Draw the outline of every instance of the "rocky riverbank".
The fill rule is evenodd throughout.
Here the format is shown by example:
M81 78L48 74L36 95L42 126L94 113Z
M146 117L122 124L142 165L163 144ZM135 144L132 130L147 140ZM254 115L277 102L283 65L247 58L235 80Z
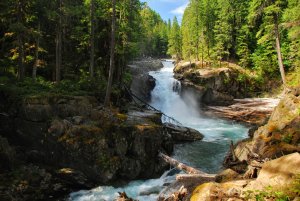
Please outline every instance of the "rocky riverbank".
M298 87L286 93L275 108L266 124L249 133L249 138L238 143L232 147L223 164L227 169L218 174L212 179L213 174L208 177L204 175L190 175L188 180L184 180L179 176L176 182L160 196L168 197L172 200L172 195L178 195L179 190L183 185L187 190L183 200L201 201L216 200L256 200L259 198L262 200L298 200L300 196L299 194L300 156L300 126L300 88Z

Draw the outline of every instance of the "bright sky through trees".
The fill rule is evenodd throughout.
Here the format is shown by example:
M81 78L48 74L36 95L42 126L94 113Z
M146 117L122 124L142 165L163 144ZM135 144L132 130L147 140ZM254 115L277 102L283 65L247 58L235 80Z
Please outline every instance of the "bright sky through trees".
M144 2L147 2L150 7L160 14L163 19L163 20L168 21L166 20L171 19L172 20L175 15L180 23L185 9L188 4L188 0L144 0Z

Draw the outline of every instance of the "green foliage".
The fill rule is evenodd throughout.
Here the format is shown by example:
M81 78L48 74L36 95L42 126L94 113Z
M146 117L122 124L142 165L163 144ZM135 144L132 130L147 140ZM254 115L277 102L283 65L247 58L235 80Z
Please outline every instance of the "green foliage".
M141 11L141 20L142 26L140 30L142 30L142 36L139 47L140 47L140 55L145 56L159 56L157 57L165 56L167 53L168 41L168 25L161 18L159 14L154 11L149 7L146 4Z
M208 60L207 65L219 66L225 61L238 62L242 67L257 70L258 80L279 79L278 61L275 43L277 37L280 41L280 47L285 70L289 71L288 84L293 85L300 85L300 0L234 0L218 0L214 1L206 0L190 0L184 13L181 27L176 18L164 23L160 15L139 0L117 1L116 57L115 62L118 67L116 71L117 84L122 81L121 75L128 76L123 73L128 60L140 56L148 56L161 57L169 54L179 59L194 60ZM91 40L90 0L81 1L63 0L62 6L58 6L58 1L35 0L30 1L12 0L2 1L0 8L0 28L1 32L0 69L1 76L12 74L16 77L20 74L22 66L27 77L33 74L33 66L37 66L37 75L50 82L55 77L56 51L56 40L60 29L62 36L62 79L68 80L73 75L72 81L62 82L62 88L66 85L72 90L102 89L106 79L109 62L109 46L111 27L111 2L104 0L94 0L96 25L95 30L95 72L98 80L89 80L82 72L87 72L90 64ZM72 83L80 82L78 87ZM56 88L60 92L59 83Z
M252 55L251 58L254 65L254 67L253 67L257 72L258 76L259 76L266 79L278 76L277 58L275 52L274 48L273 48L272 44L268 43L269 44L259 45L255 51Z
M293 136L292 134L286 134L282 136L282 141L289 144L292 142Z
M174 58L181 59L182 53L182 42L180 26L179 25L176 16L175 16L172 23L171 31L169 37L169 39L168 54L174 56L176 57Z
M277 201L289 201L291 200L289 196L284 193L280 191L273 192L271 187L270 187L265 190L258 190L252 191L250 190L245 193L245 197L247 200L254 199L257 201L264 201L269 199Z
M38 76L35 82L30 78L26 78L21 82L16 82L12 80L7 77L0 77L0 89L4 90L3 89L11 91L16 94L20 96L30 96L34 95L41 96L53 94L70 95L94 95L99 93L105 91L106 86L106 82L104 78L97 77L92 79L88 75L87 73L83 73L78 80L63 80L58 83L51 82L46 80L42 77Z

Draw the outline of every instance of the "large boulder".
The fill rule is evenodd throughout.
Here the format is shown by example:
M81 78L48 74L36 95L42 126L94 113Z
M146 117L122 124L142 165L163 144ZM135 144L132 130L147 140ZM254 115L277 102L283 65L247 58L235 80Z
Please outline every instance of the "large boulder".
M244 71L244 70L238 67L229 67L217 68L199 67L203 64L192 62L179 62L174 69L175 77L181 81L182 85L182 92L184 93L187 91L196 91L198 101L207 105L228 105L232 103L234 98L242 98L248 94L247 90L247 86L250 78Z
M158 70L163 67L162 61L157 59L143 59L141 60L136 61L132 62L129 66L129 69L132 75L132 82L130 88L133 93L141 99L146 102L150 101L151 99L151 91L154 89L155 85L155 80L152 76L148 75L149 71L153 71Z
M134 94L140 98L145 102L147 102L151 100L151 92L154 88L156 84L155 82L155 78L148 74L141 74L134 76L134 77L131 84L131 90Z
M172 138L175 142L180 143L184 142L202 140L203 138L205 136L198 131L194 129L182 126L175 125L170 123L164 123L164 128L167 133L171 135Z

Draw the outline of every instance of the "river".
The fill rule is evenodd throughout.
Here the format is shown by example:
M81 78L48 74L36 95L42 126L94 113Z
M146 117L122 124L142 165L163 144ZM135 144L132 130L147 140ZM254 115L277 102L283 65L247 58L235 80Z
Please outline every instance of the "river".
M222 162L228 150L230 141L233 140L234 142L247 137L248 128L240 124L215 118L209 118L201 115L201 111L198 106L193 94L184 94L184 96L179 96L180 84L177 80L173 78L173 70L174 66L171 61L163 61L164 67L158 71L153 71L148 73L156 79L156 85L152 93L151 105L160 110L169 116L173 117L185 126L193 128L201 132L206 137L201 141L176 145L174 150L173 157L189 165L200 169L209 173L215 173L221 170L222 166ZM129 197L143 201L154 201L157 199L159 190L162 190L165 183L169 183L175 179L175 175L170 174L175 171L169 170L164 173L160 178L156 179L133 181L122 187L101 186L91 190L84 190L70 194L70 200L75 201L112 201L117 197L118 193L125 191ZM143 196L143 194L147 194L153 192L152 194Z

